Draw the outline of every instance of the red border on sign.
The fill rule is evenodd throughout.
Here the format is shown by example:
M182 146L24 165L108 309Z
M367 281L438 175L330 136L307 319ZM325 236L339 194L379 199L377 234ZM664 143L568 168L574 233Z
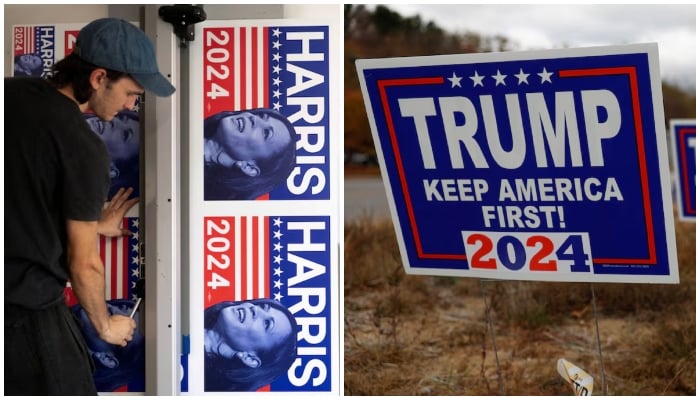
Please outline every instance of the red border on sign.
M593 262L599 264L657 264L657 258L652 220L652 210L645 149L644 145L640 103L636 67L615 67L613 68L602 68L567 70L559 71L559 78L611 75L628 75L630 83L633 117L639 164L647 242L649 253L648 258L594 258ZM386 91L387 87L444 84L444 77L425 77L423 78L386 79L377 81L380 97L395 158L403 195L410 223L413 239L417 254L419 259L462 260L466 260L466 254L450 254L428 253L424 252L414 215L413 206L410 198L402 161L398 146L397 137Z
M404 173L403 162L399 151L393 119L389 110L389 104L386 92L386 87L395 86L408 86L438 84L444 84L444 77L428 77L424 78L391 79L383 80L378 80L379 91L385 115L387 119L387 125L395 157L403 195L405 201L414 241L418 257L424 259L441 259L466 260L466 254L429 254L424 252L418 231L417 222L415 221L413 207L409 194L406 178Z

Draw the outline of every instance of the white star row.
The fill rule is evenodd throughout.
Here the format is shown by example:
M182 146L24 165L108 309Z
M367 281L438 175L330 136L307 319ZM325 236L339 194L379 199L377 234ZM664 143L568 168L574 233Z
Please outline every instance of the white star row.
M132 251L136 254L131 260L131 265L132 265L129 269L132 277L137 278L131 282L130 288L132 292L131 299L135 301L138 297L135 290L138 279L141 275L141 267L144 263L144 259L140 256L139 233L139 218L135 218L131 220L132 236L136 243L132 247Z
M132 245L132 251L137 255L131 258L131 264L133 264L135 268L139 268L144 262L143 258L140 254L139 235L139 218L134 218L131 222L132 233L132 237L136 243ZM134 274L135 277L140 275Z
M500 69L497 69L496 74L490 76L495 82L495 86L504 85L502 86L507 86L506 79L509 75L505 75L500 72ZM528 78L531 74L524 72L521 67L518 74L512 74L517 80L517 85L525 84L529 85ZM485 75L480 75L476 69L474 75L469 77L473 83L473 87L479 86L484 87L484 81ZM539 84L544 84L545 82L552 83L551 77L554 72L548 72L545 66L541 72L537 73L541 80ZM461 82L463 78L462 76L457 76L456 72L453 72L451 77L446 78L451 82L451 88L462 87Z
M279 87L282 82L279 78L279 74L282 69L279 67L279 62L281 58L279 52L273 54L273 61L278 63L273 66L273 73L278 75L273 80L273 86ZM281 107L282 107L279 101L281 94L280 90L276 90L272 92L274 98L278 99L278 101L273 102L273 109L276 111L280 111ZM274 37L279 38L281 34L280 28L274 28L272 31ZM283 45L276 39L273 43L273 48L278 50Z
M281 286L283 285L282 280L278 279L274 281L274 288L279 290L275 292L274 291L273 296L274 300L281 302L282 298L284 297L281 292ZM280 217L278 217L273 219L273 225L280 229L283 222ZM281 277L284 271L279 266L274 268L273 275L279 277ZM276 252L280 253L283 247L280 242L276 242L273 246ZM282 258L280 254L274 256L274 262L279 265L281 264ZM278 239L283 235L279 230L274 232L275 237ZM277 105L280 103L276 103Z

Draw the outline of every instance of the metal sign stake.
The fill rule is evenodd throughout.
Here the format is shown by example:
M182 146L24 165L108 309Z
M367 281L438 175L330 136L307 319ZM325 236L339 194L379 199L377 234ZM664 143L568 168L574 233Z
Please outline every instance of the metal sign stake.
M607 395L607 389L605 375L605 371L602 352L599 330L598 318L597 305L593 283L590 284L591 289L593 310L596 328L596 333L598 348L601 371L601 383L603 391L603 395Z
M483 301L484 301L485 311L486 316L493 345L494 352L497 369L498 373L499 389L501 395L505 396L505 389L503 384L502 373L499 362L497 349L494 331L491 317L490 312L490 307L487 302L485 289L483 279L479 279Z

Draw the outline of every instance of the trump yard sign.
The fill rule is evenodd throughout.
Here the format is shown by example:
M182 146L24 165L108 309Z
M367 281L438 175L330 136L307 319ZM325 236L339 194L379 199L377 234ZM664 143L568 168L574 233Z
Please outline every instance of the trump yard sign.
M473 54L357 60L357 68L406 273L522 280L657 283L679 283L670 182L657 49L655 44L632 45L544 51Z
M674 165L675 191L677 210L678 216L680 220L688 222L695 222L696 206L696 178L695 174L696 168L696 153L695 149L696 131L696 121L693 119L672 119L669 121Z

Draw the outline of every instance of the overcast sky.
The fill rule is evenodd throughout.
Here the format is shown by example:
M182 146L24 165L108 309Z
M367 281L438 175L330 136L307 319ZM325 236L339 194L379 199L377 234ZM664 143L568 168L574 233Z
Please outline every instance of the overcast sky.
M509 5L502 4L486 5L477 4L451 5L387 4L389 8L406 17L420 15L423 22L433 21L437 26L451 33L475 32L487 36L501 35L518 45L518 50L526 50L657 42L659 46L660 67L662 79L688 89L695 90L696 80L696 6L691 4L671 5Z

